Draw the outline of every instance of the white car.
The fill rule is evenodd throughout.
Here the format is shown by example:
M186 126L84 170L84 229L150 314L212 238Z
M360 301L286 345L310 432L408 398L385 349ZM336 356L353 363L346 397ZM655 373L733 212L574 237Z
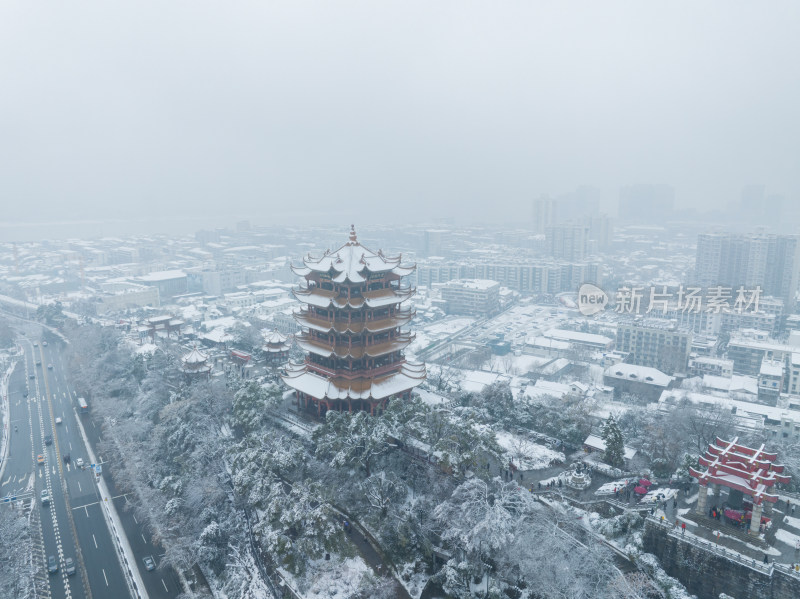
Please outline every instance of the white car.
M82 458L77 458L76 462L75 462L77 467L82 468L83 468L84 464L84 462Z
M62 418L60 417L56 417L55 422L57 424L61 424L62 422Z

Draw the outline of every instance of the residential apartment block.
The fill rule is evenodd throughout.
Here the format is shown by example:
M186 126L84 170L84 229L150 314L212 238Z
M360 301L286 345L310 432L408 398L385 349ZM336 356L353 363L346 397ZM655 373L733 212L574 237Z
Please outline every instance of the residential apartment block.
M659 319L637 319L632 321L619 323L617 329L616 350L629 353L629 363L654 368L666 373L685 372L692 343L692 334L689 330L678 327L674 321Z
M461 314L479 317L486 317L496 314L500 307L500 284L495 281L482 279L461 279L446 283L441 289L442 298L446 303L446 313L451 314Z

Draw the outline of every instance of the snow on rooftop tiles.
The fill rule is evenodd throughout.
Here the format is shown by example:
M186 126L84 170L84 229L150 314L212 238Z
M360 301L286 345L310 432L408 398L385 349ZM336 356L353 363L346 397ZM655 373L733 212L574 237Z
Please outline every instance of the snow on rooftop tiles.
M139 280L143 281L156 282L179 278L186 277L186 273L181 270L169 270L167 271L162 271L152 272L138 277Z
M388 257L380 250L375 252L365 247L358 242L354 228L351 226L350 240L334 252L327 251L318 259L308 256L303 259L304 267L292 267L293 271L300 276L306 276L312 272L333 273L332 280L341 283L347 281L355 283L365 282L368 278L364 275L369 272L374 273L392 271L399 275L404 276L409 274L413 271L413 267L401 266L401 256L393 257Z
M764 376L768 376L781 377L783 374L783 363L779 361L774 360L770 360L764 359L761 364L760 370L760 374Z
M667 387L674 378L654 368L647 367L623 363L618 363L607 368L604 372L604 376L620 380L636 381L653 385Z

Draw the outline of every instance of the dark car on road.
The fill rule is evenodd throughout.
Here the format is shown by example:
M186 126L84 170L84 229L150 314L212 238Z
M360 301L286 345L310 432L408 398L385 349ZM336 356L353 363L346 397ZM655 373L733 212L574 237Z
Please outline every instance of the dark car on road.
M44 441L46 445L50 445L54 442L53 441L52 435L47 435L46 437L45 435Z
M75 567L73 558L67 557L65 560L65 569L68 576L72 576L77 572Z
M48 573L53 574L57 572L58 570L58 565L55 556L51 555L49 556L48 557Z

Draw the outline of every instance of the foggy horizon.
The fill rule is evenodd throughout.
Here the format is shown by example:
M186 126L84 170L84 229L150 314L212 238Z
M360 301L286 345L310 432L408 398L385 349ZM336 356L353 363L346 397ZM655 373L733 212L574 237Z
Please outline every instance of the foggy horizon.
M656 6L582 3L579 8L512 3L505 6L341 3L217 5L213 3L55 6L10 3L0 8L0 74L7 88L0 101L0 191L4 205L0 234L7 240L20 240L75 223L160 220L232 223L245 217L255 224L309 222L418 222L450 216L460 223L520 224L531 219L531 200L544 194L556 197L586 184L599 190L600 210L615 216L620 187L638 183L668 184L675 189L675 211L718 212L738 204L744 185L761 184L790 208L800 195L796 172L800 83L790 62L800 51L793 29L800 12L796 3L771 3L768 9L743 3Z

